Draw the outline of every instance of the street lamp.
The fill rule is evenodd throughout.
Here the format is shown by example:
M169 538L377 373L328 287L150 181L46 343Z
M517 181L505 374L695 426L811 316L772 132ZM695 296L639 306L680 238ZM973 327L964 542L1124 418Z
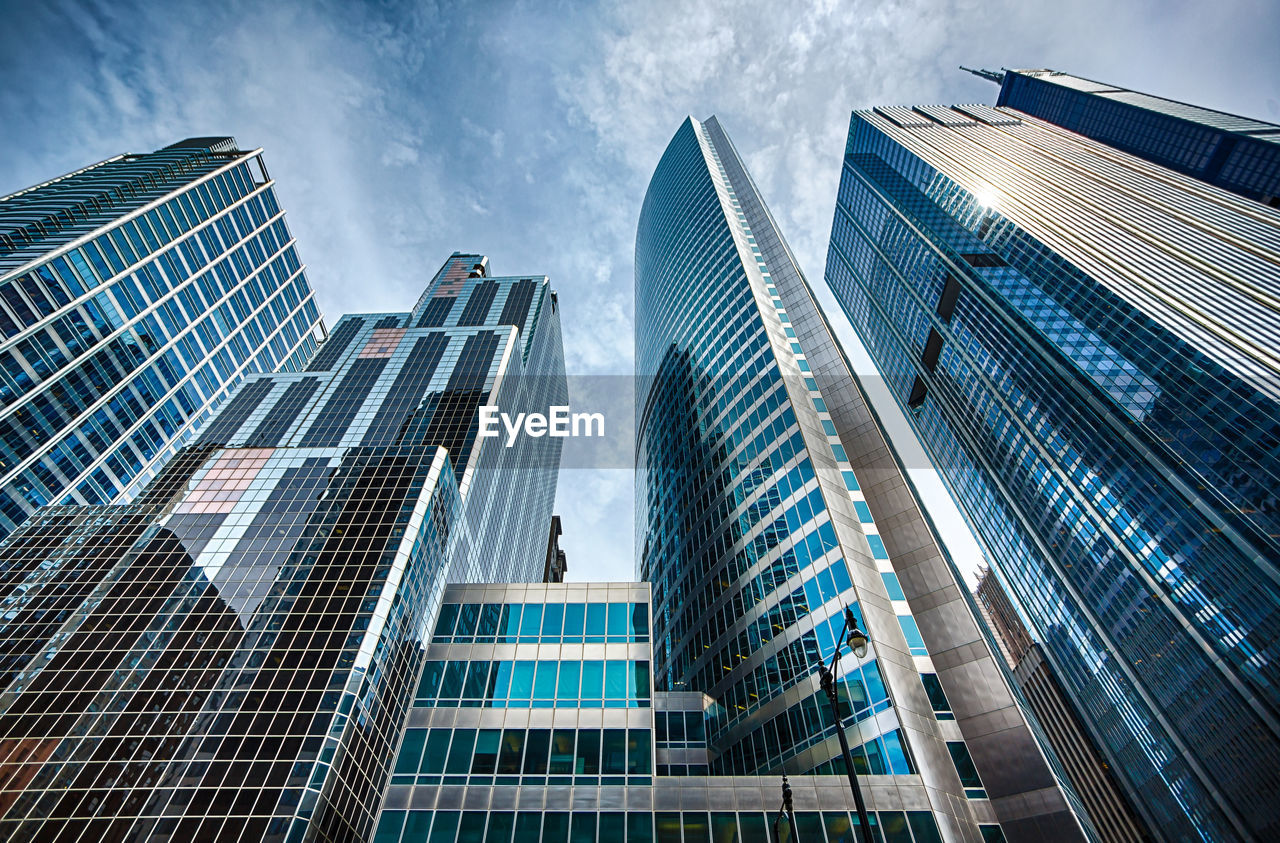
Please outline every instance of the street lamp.
M785 773L782 778L782 802L778 813L772 825L775 843L790 843L797 842L792 804L792 792ZM787 833L783 838L783 831Z
M855 771L849 745L842 723L834 677L841 653L841 645L847 643L857 658L861 659L866 654L868 646L868 636L858 628L852 609L845 607L845 623L840 640L834 649L830 665L823 664L820 675L821 686L828 698L833 722L838 736L850 784L858 814L863 843L873 843L868 815Z

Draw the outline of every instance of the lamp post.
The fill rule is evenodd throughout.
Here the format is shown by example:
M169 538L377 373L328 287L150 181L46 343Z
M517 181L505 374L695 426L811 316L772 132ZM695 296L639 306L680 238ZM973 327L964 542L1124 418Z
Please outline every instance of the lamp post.
M820 676L822 688L827 696L842 751L847 773L858 814L862 843L874 843L868 815L855 771L850 749L842 723L835 683L835 671L840 658L842 645L847 643L857 658L861 659L867 653L868 637L858 627L852 610L846 606L844 630L832 656L830 665L823 664Z
M794 815L792 805L792 792L785 772L782 778L782 803L772 825L773 832L776 843L788 843L788 841L798 841L795 831ZM788 840L784 840L781 835L780 824L785 821L788 832Z

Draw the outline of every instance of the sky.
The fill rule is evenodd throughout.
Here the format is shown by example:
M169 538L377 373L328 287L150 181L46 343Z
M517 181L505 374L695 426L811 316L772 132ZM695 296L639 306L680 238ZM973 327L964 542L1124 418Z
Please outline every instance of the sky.
M886 419L943 538L964 570L973 569L980 553L892 404L821 280L850 110L874 105L994 102L997 87L956 67L1048 67L1226 111L1280 123L1280 3L1263 0L1192 2L1125 0L958 0L786 3L735 0L557 3L237 2L0 2L0 195L122 152L147 152L187 136L234 135L242 148L261 148L328 324L347 311L407 311L438 266L455 250L488 253L495 274L547 274L558 292L570 376L628 376L632 373L633 247L638 212L651 171L684 117L717 115L734 141ZM634 563L631 470L564 468L557 499L571 579L632 579Z

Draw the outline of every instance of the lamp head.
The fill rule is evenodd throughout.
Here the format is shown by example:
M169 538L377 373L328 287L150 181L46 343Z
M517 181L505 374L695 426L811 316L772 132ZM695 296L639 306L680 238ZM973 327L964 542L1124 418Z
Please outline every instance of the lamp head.
M848 630L846 642L856 657L860 659L865 656L868 648L868 637L858 626L855 618L851 609L846 608L846 623Z

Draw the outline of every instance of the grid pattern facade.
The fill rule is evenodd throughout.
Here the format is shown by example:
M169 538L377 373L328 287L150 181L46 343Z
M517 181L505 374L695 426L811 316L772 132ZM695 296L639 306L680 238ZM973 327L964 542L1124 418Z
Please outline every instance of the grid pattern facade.
M875 643L861 664L849 654L841 663L840 689L856 718L845 727L869 771L927 785L933 810L949 836L974 835L978 821L994 816L986 798L968 799L947 744L950 737L964 744L955 724L935 718L920 675L929 658L907 603L896 599L897 577L775 282L741 202L751 186L727 173L723 159L736 156L713 121L683 123L656 168L641 213L636 244L636 365L643 384L637 399L637 569L653 588L655 686L661 691L699 691L713 699L707 718L708 761L712 774L804 773L822 767L838 754L835 733L817 704L819 660L832 654L848 604Z
M301 840L356 840L369 835L424 649L429 610L436 601L459 503L447 456L441 449L231 449L189 446L149 488L144 502L128 507L54 507L45 509L5 545L5 560L17 586L9 596L18 618L42 620L5 644L11 667L0 703L0 828L9 839ZM77 604L64 596L77 588L89 594Z
M1280 207L1280 126L1148 95L1050 70L1013 70L1005 72L997 105L1013 108L1174 170L1275 207Z
M484 472L511 471L509 462L488 459L476 432L476 404L507 388L532 401L556 379L523 378L520 329L479 314L473 326L417 329L403 313L344 317L304 371L249 376L202 431L129 506L47 507L0 547L7 610L0 662L0 833L12 839L368 840L423 673L451 682L476 665L426 662L426 646L451 568L461 566L485 576L541 575L553 490L520 490L554 473L554 461L505 479L517 491L505 499L485 494ZM598 673L600 705L637 705L649 696L649 664L592 662L575 691L590 693ZM485 676L508 677L503 704L518 705L526 676L532 680L528 705L543 687L543 661L484 663ZM562 356L554 309L547 304L528 357L542 366ZM543 506L491 525L479 520L497 500L498 506ZM527 279L495 279L501 294ZM539 528L521 536L511 530L524 520ZM511 447L518 460L544 459ZM545 277L532 292L550 297Z
M585 677L598 660L636 664L646 689L650 683L649 601L647 584L576 584L452 585L447 590L405 735L396 755L394 772L373 840L383 843L460 843L542 841L667 843L770 840L771 809L778 801L777 778L708 776L705 769L706 697L690 693L652 693L652 706L605 709L575 703L573 694L548 707L474 705L460 708L439 694L444 685L429 665L491 663L502 659L555 666L549 675ZM794 777L798 840L853 843L858 831L843 778ZM870 778L870 818L878 839L895 843L932 843L943 839L922 787L905 782L903 793L875 786L891 778ZM686 750L704 753L703 768L690 777L687 763L675 775L661 760ZM998 824L976 830L972 839L1003 841Z
M151 154L118 157L0 199L0 537L8 534L45 503L100 504L130 498L184 442L241 379L252 372L297 371L315 349L320 315L259 151L240 152L231 138L191 139Z
M825 276L979 535L1061 682L1150 826L1177 838L1232 839L1275 835L1280 762L1276 660L1280 598L1275 577L1278 390L1276 269L1280 264L1280 213L1010 110L958 105L952 109L880 109L853 114Z

